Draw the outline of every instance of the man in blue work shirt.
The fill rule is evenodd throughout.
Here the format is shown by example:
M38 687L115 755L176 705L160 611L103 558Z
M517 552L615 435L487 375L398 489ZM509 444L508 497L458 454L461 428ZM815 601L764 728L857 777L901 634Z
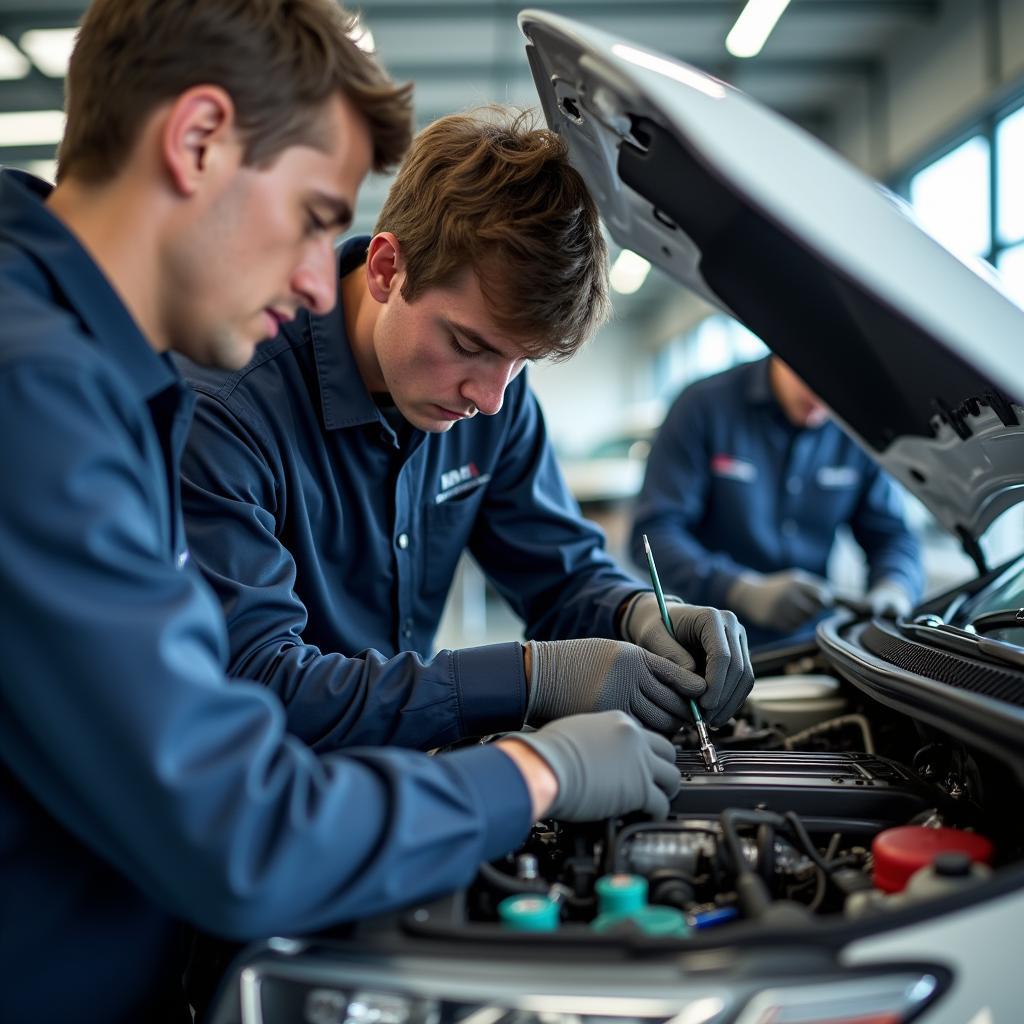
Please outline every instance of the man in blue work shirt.
M772 356L697 382L684 390L674 403L652 448L637 506L632 537L633 558L643 564L642 536L646 533L657 552L661 579L688 600L715 603L733 609L746 626L751 644L765 644L809 635L814 621L835 602L833 591L824 574L838 527L847 523L867 556L869 587L866 602L875 613L905 614L919 597L922 585L918 542L905 523L900 495L880 467L829 418L826 406L780 358Z
M333 233L348 223L364 174L397 161L410 136L410 100L350 38L355 22L329 0L97 0L85 16L67 76L68 111L57 188L12 171L0 174L0 513L3 668L0 672L0 951L3 1020L45 1022L191 1021L181 990L183 921L237 940L311 931L468 884L480 863L517 846L538 814L593 820L636 809L663 815L679 782L672 745L619 711L561 719L529 735L433 759L412 751L363 749L319 757L287 731L282 705L266 688L224 677L227 638L217 601L187 559L177 486L178 462L193 398L166 355L175 349L200 362L238 368L251 358L255 344L303 306L325 316L336 299Z
M442 118L419 134L393 185L372 238L353 238L340 251L341 302L332 315L300 317L237 375L191 368L188 375L200 398L183 465L183 496L191 554L219 596L228 622L232 672L263 681L286 701L291 730L320 749L375 742L427 748L486 731L503 709L517 709L531 724L575 712L624 707L649 728L672 734L690 717L686 697L699 698L711 723L729 718L753 682L745 640L733 614L671 602L674 637L665 629L651 589L620 572L604 552L602 534L582 519L563 482L523 369L530 358L571 355L603 319L607 305L606 254L595 208L559 137L533 126L529 116L494 110ZM526 625L531 641L429 655L455 566L467 549Z

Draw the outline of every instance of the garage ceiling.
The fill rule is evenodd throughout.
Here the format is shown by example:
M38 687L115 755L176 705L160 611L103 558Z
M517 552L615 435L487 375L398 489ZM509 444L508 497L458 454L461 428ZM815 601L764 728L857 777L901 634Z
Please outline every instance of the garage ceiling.
M747 61L729 57L723 41L743 6L743 0L558 0L533 6L575 18L688 61L741 88L828 141L832 135L841 102L852 89L870 89L880 84L882 63L907 34L930 24L949 0L792 0L760 55ZM396 79L415 81L418 122L422 125L447 112L495 101L530 107L536 100L516 22L517 11L531 4L517 0L362 0L360 7L383 61ZM82 0L0 0L0 32L20 47L29 29L73 27L87 4ZM0 82L0 111L57 109L62 105L62 79L49 77L33 66L23 79ZM378 177L368 183L361 197L355 230L370 231L388 184ZM20 165L53 157L53 145L12 147L0 134L0 163ZM621 304L619 313L628 313L636 295Z
M828 139L839 102L852 85L870 83L882 59L903 33L937 17L940 0L792 0L760 56L747 61L728 57L723 41L743 5L742 0L562 0L535 5L580 20L683 59L723 78ZM452 110L496 100L524 105L536 102L515 17L526 4L517 0L363 0L360 6L380 54L395 78L415 80L419 123L424 123ZM0 0L0 32L19 45L23 34L34 27L73 27L87 3L70 0ZM51 109L61 106L62 83L33 68L24 79L0 82L0 111ZM52 156L52 146L9 149L0 137L0 160L6 163Z

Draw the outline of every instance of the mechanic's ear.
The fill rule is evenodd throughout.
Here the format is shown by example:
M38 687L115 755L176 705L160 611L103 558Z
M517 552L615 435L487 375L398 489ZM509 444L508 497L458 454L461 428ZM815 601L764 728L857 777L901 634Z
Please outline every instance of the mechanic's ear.
M392 232L382 232L371 239L367 252L366 269L366 277L368 289L375 300L385 304L391 295L399 289L404 278L402 258L399 241Z
M175 190L182 196L193 196L209 178L224 172L233 173L241 161L241 147L235 135L235 109L229 93L217 86L201 85L187 90L177 97L170 107L160 131L160 138L163 161Z

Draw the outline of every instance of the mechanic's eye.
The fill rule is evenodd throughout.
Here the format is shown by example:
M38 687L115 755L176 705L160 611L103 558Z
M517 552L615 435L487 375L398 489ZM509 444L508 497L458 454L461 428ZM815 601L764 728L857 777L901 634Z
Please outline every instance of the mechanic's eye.
M326 232L333 227L318 216L311 210L307 211L306 236L312 236Z
M483 350L479 349L470 349L463 346L453 334L449 334L449 341L454 351L459 355L466 358L474 358L483 354Z

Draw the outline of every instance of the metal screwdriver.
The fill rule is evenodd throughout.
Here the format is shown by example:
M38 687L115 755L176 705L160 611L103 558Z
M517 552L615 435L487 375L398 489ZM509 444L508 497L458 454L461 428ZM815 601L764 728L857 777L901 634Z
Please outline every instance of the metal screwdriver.
M695 701L690 699L690 706L699 740L700 752L707 771L714 772L725 771L720 763L706 724ZM670 635L674 637L674 633L658 575L651 547L645 533L643 539L651 580L658 602L663 622Z

